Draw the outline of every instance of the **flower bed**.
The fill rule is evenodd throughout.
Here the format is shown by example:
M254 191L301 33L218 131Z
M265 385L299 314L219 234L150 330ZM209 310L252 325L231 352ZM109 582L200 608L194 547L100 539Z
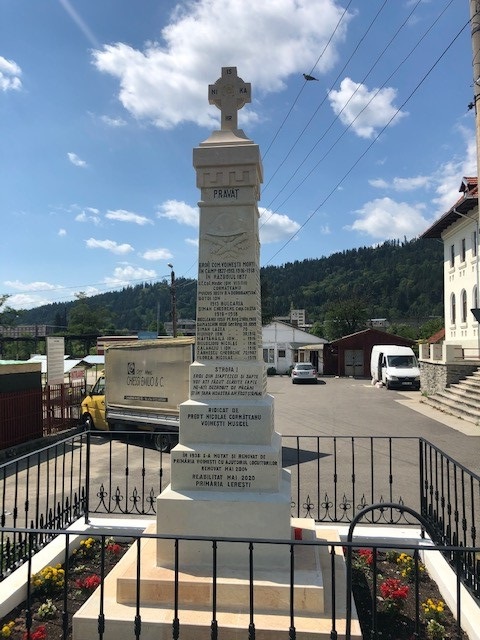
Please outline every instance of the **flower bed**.
M362 549L353 552L352 571L352 583L355 602L364 639L377 637L383 640L411 640L415 638L433 640L447 640L468 637L461 630L458 636L457 624L453 615L443 601L437 585L428 575L422 563L409 554L394 552L377 552L376 566L377 588L376 604L374 600L374 557L372 549ZM416 637L416 601L415 594L417 586L419 595L419 635ZM376 637L374 631L374 608L376 608Z
M371 549L361 549L353 553L352 572L354 597L364 639L377 637L383 640L411 640L415 638L429 640L448 640L458 638L456 621L442 600L437 585L428 576L423 565L409 554L393 552L377 552L376 636L374 635L373 578L374 555ZM72 616L100 584L102 545L100 540L90 537L81 541L79 549L70 557L68 566L46 566L31 578L32 597L31 604L32 624L28 635L26 623L28 616L25 602L0 621L0 637L15 640L61 640L65 637L71 638ZM104 576L110 571L131 545L126 542L119 543L110 538L104 541ZM416 607L415 602L416 581L418 581L420 626L419 635L415 636ZM67 595L67 610L63 616L65 591ZM462 631L460 637L468 640ZM64 624L67 632L64 637Z
M80 542L80 546L71 556L67 567L60 565L45 567L31 577L32 599L30 605L32 624L28 635L26 622L28 615L25 602L14 610L0 622L0 639L7 638L14 640L62 640L64 636L64 622L67 630L66 637L71 637L72 618L74 614L100 584L102 567L102 541L89 537ZM113 538L105 539L104 562L104 575L107 575L130 546L130 542L116 542ZM64 617L64 606L65 580L67 580L67 611Z

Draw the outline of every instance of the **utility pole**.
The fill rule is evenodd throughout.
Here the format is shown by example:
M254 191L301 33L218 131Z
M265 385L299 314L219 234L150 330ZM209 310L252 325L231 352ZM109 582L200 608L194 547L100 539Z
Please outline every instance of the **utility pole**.
M172 329L173 337L176 338L177 336L177 323L176 300L176 289L175 274L173 269L173 265L169 263L168 265L171 269L171 285L170 289L171 295L171 299Z
M476 175L478 181L480 164L480 117L479 110L480 106L478 102L480 99L480 0L470 0L470 17L472 49L473 92L474 90L473 107L475 110L475 126L477 161ZM477 301L476 306L479 306L480 293L479 288L479 262L480 258L479 251L479 223L480 209L477 205L477 221L476 228L477 230L476 237L477 244L476 251L477 289ZM480 321L477 320L478 355L477 356L480 360Z
M477 158L477 178L478 176L478 168L480 165L480 153L479 149L480 145L480 120L479 107L477 104L480 99L480 0L470 0L470 15L471 33L473 57L472 59L473 85L474 95L473 106L475 110L475 126L476 136Z

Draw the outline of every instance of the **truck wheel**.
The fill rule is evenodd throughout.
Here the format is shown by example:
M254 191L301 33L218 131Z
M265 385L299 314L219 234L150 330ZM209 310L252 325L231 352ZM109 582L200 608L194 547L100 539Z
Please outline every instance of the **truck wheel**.
M169 434L163 433L155 433L153 436L153 443L156 450L160 452L167 453L170 451L171 445L171 439Z
M84 414L82 417L82 425L85 429L86 430L91 430L95 429L95 426L92 417L88 414Z

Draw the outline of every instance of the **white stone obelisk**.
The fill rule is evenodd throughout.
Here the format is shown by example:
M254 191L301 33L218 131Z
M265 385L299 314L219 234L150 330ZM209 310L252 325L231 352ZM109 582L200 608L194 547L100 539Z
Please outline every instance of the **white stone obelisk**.
M157 499L157 533L170 535L262 539L290 539L290 474L282 469L281 436L274 429L274 399L266 393L266 368L262 355L258 214L258 206L262 169L259 148L237 128L237 110L251 100L250 85L238 78L236 67L224 67L220 79L209 87L209 101L221 110L221 128L194 149L193 161L201 194L200 211L196 360L190 367L190 399L180 406L180 427L179 444L171 451L171 484ZM180 544L180 560L183 566L208 566L212 559L212 544L203 542ZM219 544L219 566L237 567L246 565L248 554L248 545ZM256 566L280 566L288 562L288 552L279 546L262 545L256 552ZM157 566L173 566L172 543L160 540L157 545Z

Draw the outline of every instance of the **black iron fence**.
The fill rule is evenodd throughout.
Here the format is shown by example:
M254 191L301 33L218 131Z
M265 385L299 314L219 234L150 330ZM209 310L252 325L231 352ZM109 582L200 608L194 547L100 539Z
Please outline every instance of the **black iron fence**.
M310 518L320 523L349 524L369 505L386 503L384 507L366 513L365 522L371 524L416 524L407 511L387 506L392 503L405 505L419 513L430 522L434 543L471 549L478 545L480 502L480 478L424 439L381 437L343 437L283 436L283 466L291 471L292 516ZM82 517L87 521L94 513L122 517L135 516L156 516L156 498L170 482L170 455L155 450L150 434L137 432L114 433L82 432L59 441L52 445L0 465L0 544L15 549L23 547L19 532L7 537L5 529L39 528L53 531L64 528ZM471 552L463 555L462 575L469 589L480 596L478 556ZM3 555L0 564L0 580L22 561L16 551Z
M399 605L394 611L387 611L385 598L374 597L382 592L384 559L391 551L391 545L369 542L363 547L358 540L328 541L324 539L284 541L162 536L144 533L128 539L120 538L129 548L109 578L109 550L118 543L112 537L112 530L96 529L92 536L84 530L50 530L34 528L20 531L25 544L22 550L26 567L24 589L11 599L12 611L3 610L0 616L0 628L10 624L23 631L25 637L37 637L39 627L49 620L38 615L47 594L50 599L49 610L56 606L55 637L69 640L73 637L81 640L117 638L121 624L123 635L137 639L155 637L169 638L196 637L192 632L197 624L199 637L222 638L233 628L225 615L235 602L235 637L251 640L261 635L266 623L272 637L294 640L307 630L335 640L339 638L382 638L397 623L406 627L414 638L440 637L467 640L463 628L478 630L480 614L467 591L461 586L461 574L447 576L450 591L442 601L434 595L433 605L442 604L441 612L428 603L429 588L424 586L429 566L438 565L438 554L446 548L427 544L396 544L397 559L401 551L409 556L411 571L401 584L410 602L407 616ZM208 545L212 559L203 568L204 582L199 581L198 574L190 576L185 573L182 558L183 549L192 542ZM55 551L62 573L59 579L52 577L52 566L34 567L34 553L41 546L40 541L52 533L62 542ZM265 591L265 570L256 560L266 547L273 547L286 558L285 567ZM305 551L313 549L318 557L322 575L321 597L311 597L306 606L304 592L319 585L313 576L309 584L302 561ZM159 539L171 546L171 566L168 577L158 574L162 587L153 586L155 575L155 549ZM231 544L244 547L241 564L234 572L235 584L228 586L233 573L219 561L219 551ZM448 628L442 636L428 635L428 604L431 614ZM462 547L448 547L447 551L457 558L459 567L466 552ZM270 600L271 591L283 593L274 606ZM89 606L76 616L80 603L90 597ZM95 573L83 578L85 570L94 567ZM19 530L6 529L5 534L10 537ZM366 584L370 595L367 600L362 592ZM45 629L41 637L50 637ZM196 594L192 597L192 583Z

